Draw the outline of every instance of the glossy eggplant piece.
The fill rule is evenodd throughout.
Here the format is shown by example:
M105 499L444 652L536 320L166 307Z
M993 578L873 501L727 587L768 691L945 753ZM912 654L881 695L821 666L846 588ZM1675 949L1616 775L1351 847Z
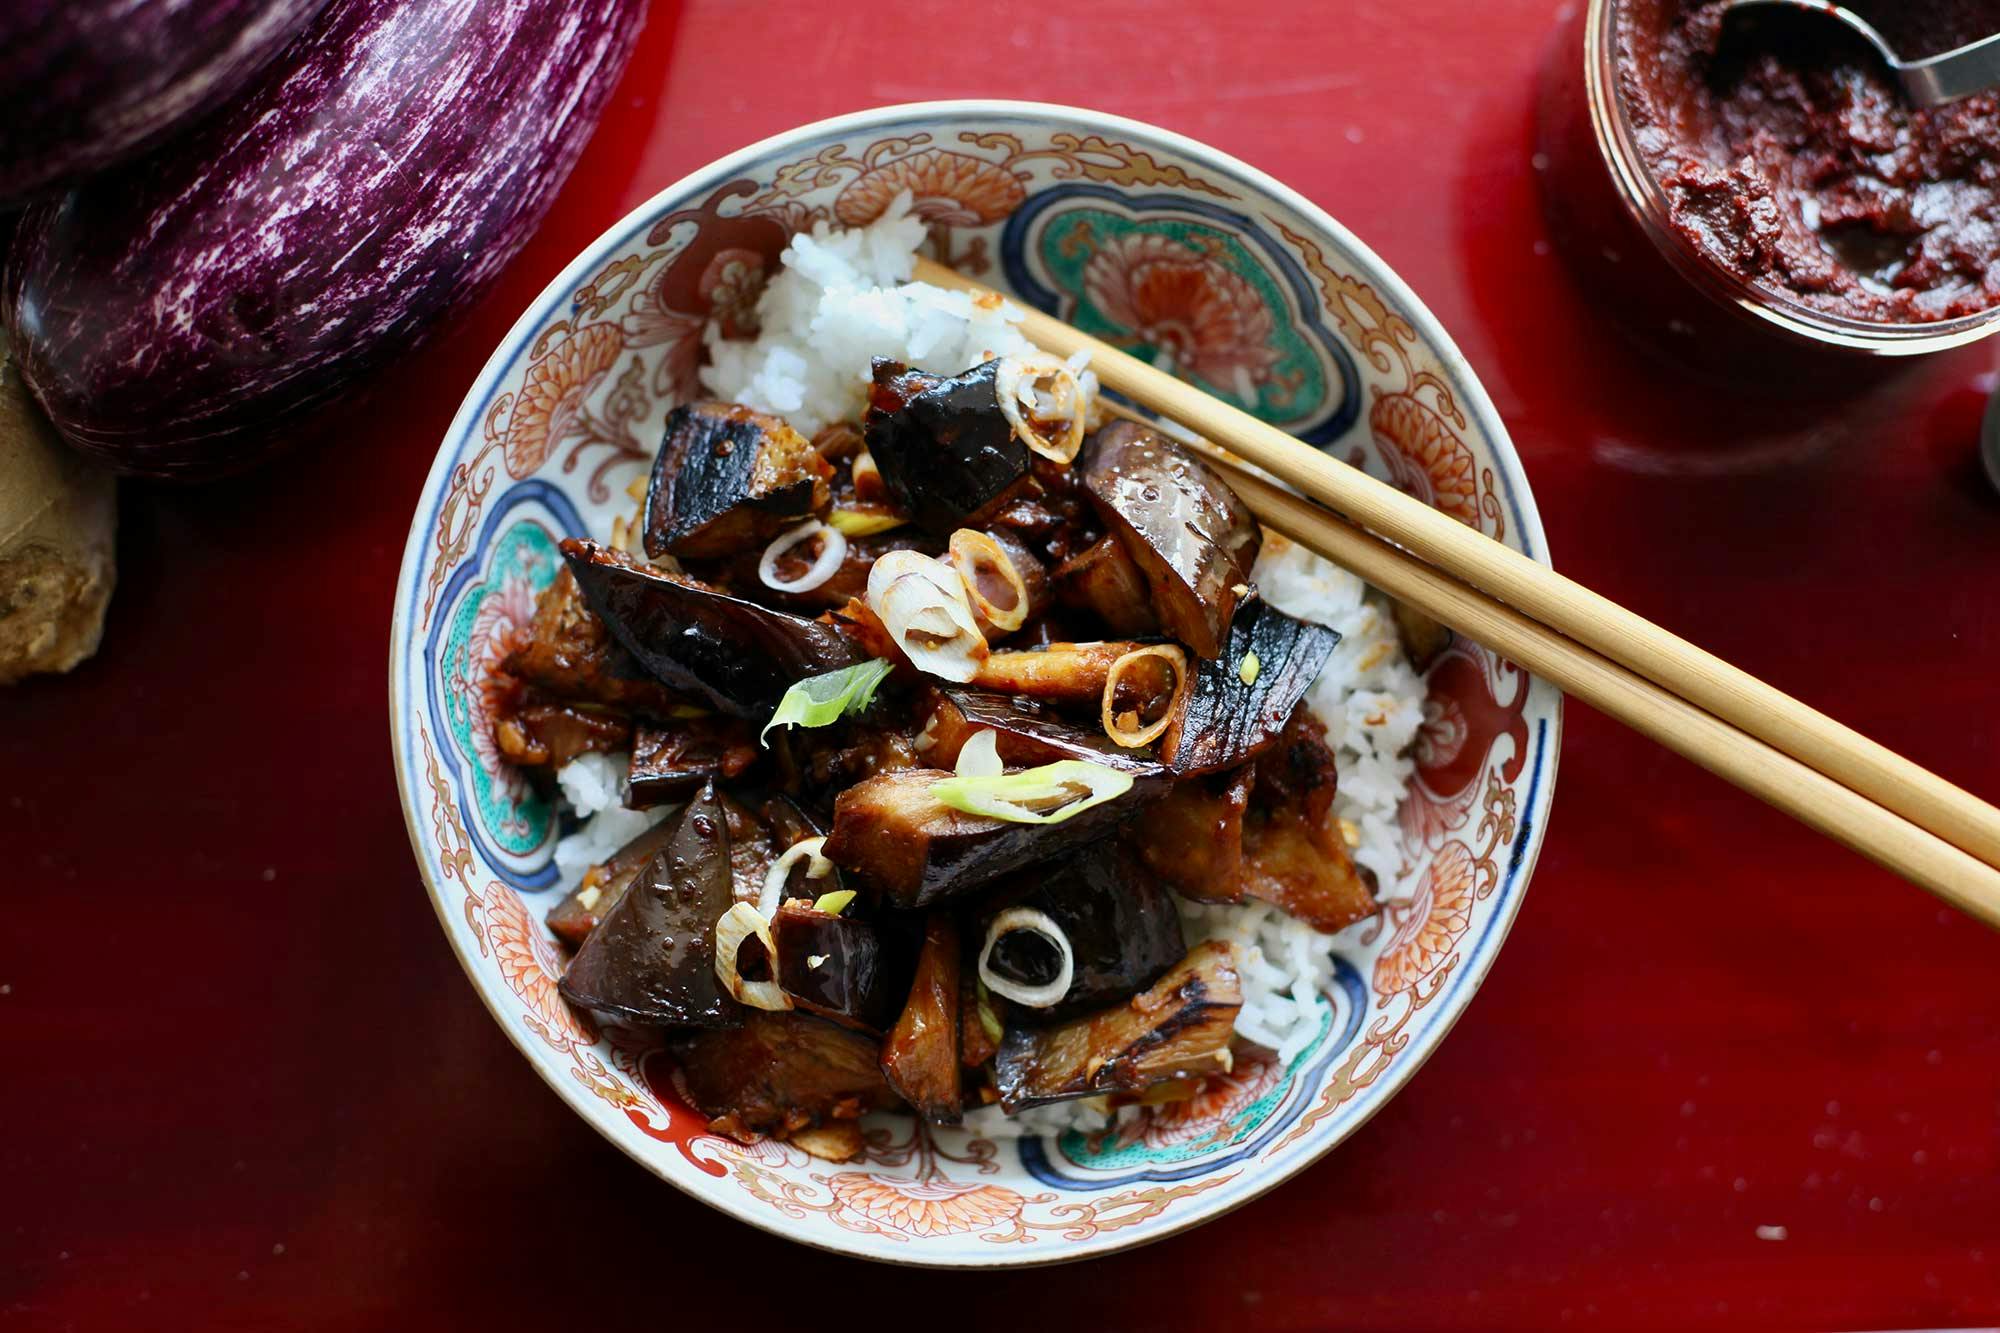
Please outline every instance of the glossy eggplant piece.
M502 671L554 698L576 702L596 703L653 716L671 716L683 701L656 681L612 635L602 620L589 606L573 573L566 566L540 595L524 641L503 661Z
M1243 824L1243 896L1266 901L1322 932L1333 933L1376 914L1380 909L1368 876L1357 866L1330 810L1336 791L1335 757L1324 741L1324 727L1302 711L1277 745L1255 763L1256 784Z
M778 418L735 403L699 402L676 407L667 417L664 439L651 475L645 519L644 546L651 557L712 558L758 549L806 518L826 512L833 469L804 437Z
M952 809L932 794L936 784L953 774L934 769L909 769L879 774L841 792L835 801L833 828L824 855L880 893L891 906L907 910L985 886L1004 875L1105 837L1163 789L1165 784L1138 782L1125 794L1052 824L1014 823Z
M585 941L560 982L559 991L570 1003L632 1023L664 1026L733 1027L742 1023L743 1008L723 990L714 966L714 925L733 902L728 833L723 812L711 783L671 820L667 839Z
M566 539L561 548L588 601L616 637L649 670L668 686L698 694L721 711L762 721L796 680L858 663L868 655L835 627L763 607L654 568L641 566L620 553L587 540Z
M571 946L580 946L601 920L618 902L638 873L648 864L676 829L672 821L666 821L642 832L605 861L588 869L579 883L546 917L550 930Z
M789 900L781 904L771 925L778 959L778 982L799 1007L818 1016L879 1034L894 1015L899 996L893 986L888 939L871 923L852 916L823 912L804 900Z
M1010 1113L1057 1101L1108 1093L1135 1093L1159 1084L1227 1073L1234 1065L1230 1045L1235 1019L1242 1003L1241 962L1233 943L1212 939L1201 944L1149 989L1121 1004L1049 1028L1014 1028L1008 1032L995 1059L995 1082L1003 1108Z
M633 725L626 715L568 703L529 701L494 718L493 737L501 756L517 766L561 768L583 753L610 752L624 748L633 736Z
M760 576L761 546L720 562L687 562L688 572L766 606L808 612L839 609L851 600L865 598L868 574L876 559L892 550L913 549L934 555L943 551L943 544L909 527L863 537L847 538L846 555L829 579L806 592L788 593L764 585ZM778 566L781 577L796 577L807 565L802 560L797 570L789 570L782 559Z
M965 960L960 976L960 1064L965 1069L978 1069L993 1060L1004 1032L998 1014L998 1002L991 997L982 995L983 988L971 960Z
M1064 720L1029 699L970 688L937 686L928 688L921 704L928 717L922 735L929 743L923 758L932 767L954 770L964 742L977 730L994 730L998 755L1008 767L1032 767L1064 760L1085 760L1133 774L1135 778L1164 779L1170 774L1148 749L1119 747L1100 728L1091 730Z
M1024 650L993 652L980 664L970 684L982 689L1069 705L1096 716L1110 667L1121 657L1140 645L1126 641L1083 643L1052 643Z
M882 1043L881 1068L890 1085L920 1115L934 1123L957 1124L962 1117L963 1103L960 1079L960 977L961 949L958 928L949 911L930 912L915 975L901 1015Z
M1022 613L1023 624L1037 620L1048 612L1053 602L1053 591L1046 566L1025 541L1008 528L990 525L983 533L999 548L1021 580L1026 606ZM981 599L1008 612L1015 609L1016 591L1003 575L981 564L975 571L974 579L967 579L969 588L977 580L973 605L978 623L989 642L995 642L1019 631L1004 630L990 623L981 609Z
M1451 645L1454 635L1451 629L1404 602L1391 601L1391 612L1407 656L1413 668L1421 675Z
M1157 634L1161 626L1152 606L1145 578L1119 537L1108 534L1057 566L1052 576L1058 600L1064 605L1087 612L1098 618L1112 634L1127 638Z
M1054 1006L1033 1010L1017 1005L1010 1010L1019 1021L1040 1024L1098 1009L1147 989L1187 954L1180 915L1166 886L1128 849L1117 842L1095 845L1057 864L1028 871L998 886L978 910L975 949L982 948L994 917L1007 908L1024 907L1043 912L1055 922L1069 941L1074 958L1074 976L1070 988ZM1019 932L1000 937L989 962L998 975L1034 986L1053 979L1053 969L1042 971L1043 955L1054 950L1037 937L1031 949Z
M1253 594L1239 603L1221 656L1197 663L1193 680L1179 710L1160 739L1160 757L1179 775L1215 772L1239 766L1276 744L1302 699L1328 661L1341 637L1337 631L1289 616Z
M633 732L626 801L631 808L644 808L678 801L710 780L736 780L761 756L753 729L741 719L712 716L681 719L660 725L642 725Z
M1094 434L1083 457L1081 475L1107 528L1119 538L1148 584L1151 604L1165 632L1205 660L1219 655L1238 600L1245 593L1262 535L1246 504L1211 470L1181 447L1132 422L1118 421Z
M1301 708L1277 743L1255 762L1227 772L1182 780L1148 813L1143 836L1127 839L1149 867L1185 896L1200 901L1234 903L1253 898L1268 901L1323 932L1337 931L1380 910L1365 874L1358 869L1330 811L1336 788L1335 758L1324 742L1324 728Z
M749 1009L740 1029L696 1033L677 1048L681 1087L696 1109L711 1118L710 1129L748 1143L765 1136L782 1137L828 1123L853 1120L870 1111L891 1109L901 1104L882 1076L877 1057L878 1044L872 1037L800 1011L772 1012Z
M868 451L895 502L923 529L941 538L960 527L976 527L1028 484L1034 455L1016 438L999 405L994 385L998 362L991 360L947 380L879 357L873 364L874 385L864 427Z
M765 879L770 868L788 844L781 844L768 823L754 810L724 791L717 798L729 839L728 857L734 901L754 903L760 899Z

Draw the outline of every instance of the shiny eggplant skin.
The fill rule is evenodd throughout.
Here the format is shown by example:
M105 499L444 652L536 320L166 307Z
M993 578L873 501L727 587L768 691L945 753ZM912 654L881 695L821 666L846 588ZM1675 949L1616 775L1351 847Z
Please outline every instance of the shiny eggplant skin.
M761 757L753 729L741 719L713 716L680 719L660 725L640 725L633 733L627 780L626 806L645 808L678 800L710 780L736 780Z
M893 985L889 940L871 923L853 916L822 912L804 900L789 900L781 904L771 923L778 961L778 981L797 1006L818 1016L879 1034L894 1015L898 997Z
M955 1124L962 1118L963 1104L960 1070L961 943L956 923L948 911L932 911L926 920L924 940L909 994L901 1014L883 1042L880 1059L885 1079L919 1115L934 1123Z
M589 603L623 645L665 685L699 695L724 713L761 720L768 717L789 686L801 678L860 663L868 654L834 627L756 605L681 577L638 565L618 552L587 540L565 539L560 546Z
M696 1109L712 1118L710 1128L748 1143L765 1136L782 1137L829 1122L852 1121L868 1111L893 1109L901 1104L883 1077L877 1059L877 1043L872 1037L803 1012L772 1012L750 1009L740 1029L695 1033L676 1047L680 1086Z
M645 517L644 546L650 556L672 555L683 558L714 558L761 548L790 527L827 509L833 470L808 441L780 419L735 403L700 402L676 407L667 418L663 443L652 470Z
M52 421L71 444L126 473L191 479L238 471L304 434L308 416L390 363L488 289L538 226L582 150L638 38L644 0L332 0L241 95L164 145L27 210L8 254L0 322L12 331L23 375ZM505 462L510 475L526 476L561 442L520 414L509 434ZM609 330L564 356L589 362L619 342Z
M1196 663L1193 681L1159 743L1161 757L1178 776L1202 774L1238 767L1275 744L1342 637L1330 628L1290 617L1253 594L1239 603L1220 656ZM1257 666L1248 684L1243 679L1245 661L1254 656Z
M994 916L1006 908L1023 907L1043 911L1061 928L1074 954L1074 980L1057 1004L1038 1010L1014 1004L1009 1012L1025 1023L1046 1023L1090 1011L1142 992L1182 960L1187 951L1180 916L1168 888L1128 849L1120 843L1097 844L1051 866L1037 867L998 885L979 907L975 948L982 948ZM1036 975L1010 946L1013 937L1001 937L990 959L995 972L1033 984L1049 979Z
M619 901L633 880L676 831L672 820L651 827L618 849L608 860L588 868L577 887L547 915L547 924L553 933L571 946L580 946L601 920Z
M558 985L561 993L571 1004L634 1024L689 1027L735 1027L743 1021L743 1007L724 991L715 969L715 923L733 904L729 835L716 791L710 783L674 818L666 841L586 939Z
M1132 637L1157 634L1161 625L1150 600L1144 576L1118 536L1110 533L1058 565L1052 575L1059 603L1092 614L1114 635Z
M565 566L539 597L525 637L504 660L501 670L552 698L581 703L592 703L657 717L671 717L683 700L660 685L614 637L586 601L573 573Z
M138 152L223 105L291 41L322 6L325 0L10 0L0 8L0 212L26 202L31 195L82 179Z
M1242 1005L1241 960L1233 943L1212 939L1200 944L1149 989L1129 1000L1052 1027L1009 1029L994 1060L994 1079L1002 1107L1010 1114L1052 1102L1107 1093L1134 1093L1161 1083L1198 1079L1230 1071L1233 1061L1230 1045L1236 1016Z
M996 751L1008 767L1032 767L1064 760L1080 760L1100 764L1144 779L1161 780L1170 776L1148 747L1128 748L1116 745L1100 729L1088 730L1065 720L1038 706L1034 700L964 687L930 686L919 706L929 715L923 735L931 743L923 755L929 766L954 769L963 744L976 731L989 728L996 733Z
M1118 536L1147 582L1153 609L1166 633L1203 659L1219 655L1238 600L1245 593L1262 534L1248 508L1215 473L1181 447L1134 423L1119 420L1097 432L1086 445L1080 474L1107 529Z
M583 753L623 750L634 735L630 719L622 714L560 702L529 700L514 708L501 711L493 720L493 737L502 758L520 767L546 766L559 769Z
M854 873L893 907L908 910L985 886L1004 875L1105 837L1166 786L1137 780L1129 792L1053 824L1015 823L952 809L932 795L933 786L953 774L933 769L905 769L877 774L841 792L835 801L833 828L823 852L842 869Z
M874 388L863 428L868 450L893 498L918 526L941 538L958 528L979 526L1029 480L1034 455L1015 436L1000 408L994 387L998 361L989 361L948 380L879 357L873 364Z

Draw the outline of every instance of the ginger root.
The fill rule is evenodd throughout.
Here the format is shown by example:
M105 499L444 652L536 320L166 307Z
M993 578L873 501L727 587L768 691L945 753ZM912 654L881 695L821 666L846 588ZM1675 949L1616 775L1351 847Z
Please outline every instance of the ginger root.
M5 339L0 337L0 685L34 673L68 671L97 650L114 581L115 488L112 476L61 444L10 361Z

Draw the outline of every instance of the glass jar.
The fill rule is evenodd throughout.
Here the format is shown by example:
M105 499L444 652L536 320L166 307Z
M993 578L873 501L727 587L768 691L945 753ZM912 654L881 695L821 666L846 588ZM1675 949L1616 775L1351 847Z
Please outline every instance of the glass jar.
M1862 321L1822 311L1723 266L1671 223L1669 197L1642 154L1619 80L1617 24L1626 18L1621 0L1579 0L1551 48L1541 81L1535 163L1553 241L1589 293L1626 332L1679 364L1736 383L1751 379L1772 388L1821 387L1837 378L1866 380L1911 358L1968 344L2000 331L2000 306L1949 321L1898 324Z

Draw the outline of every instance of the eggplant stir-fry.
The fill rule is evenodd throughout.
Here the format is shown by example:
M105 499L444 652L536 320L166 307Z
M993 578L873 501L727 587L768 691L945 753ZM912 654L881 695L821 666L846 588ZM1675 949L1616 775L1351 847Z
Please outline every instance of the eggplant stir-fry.
M1154 1103L1195 1095L1252 1045L1234 1029L1248 963L1240 946L1216 938L1190 946L1177 900L1268 903L1324 932L1375 913L1374 877L1358 867L1332 813L1336 756L1304 701L1340 636L1277 610L1251 584L1263 536L1243 502L1188 449L1125 421L1090 432L1088 399L1054 362L998 358L950 379L879 360L866 417L804 438L779 418L729 403L692 403L673 412L641 511L607 543L574 539L521 644L503 664L498 747L537 781L589 751L629 756L625 802L665 818L585 875L548 917L572 955L560 992L598 1020L655 1032L677 1057L680 1090L722 1133L790 1138L834 1157L859 1152L861 1114L903 1107L943 1124L995 1103L1008 1113L1078 1097Z

